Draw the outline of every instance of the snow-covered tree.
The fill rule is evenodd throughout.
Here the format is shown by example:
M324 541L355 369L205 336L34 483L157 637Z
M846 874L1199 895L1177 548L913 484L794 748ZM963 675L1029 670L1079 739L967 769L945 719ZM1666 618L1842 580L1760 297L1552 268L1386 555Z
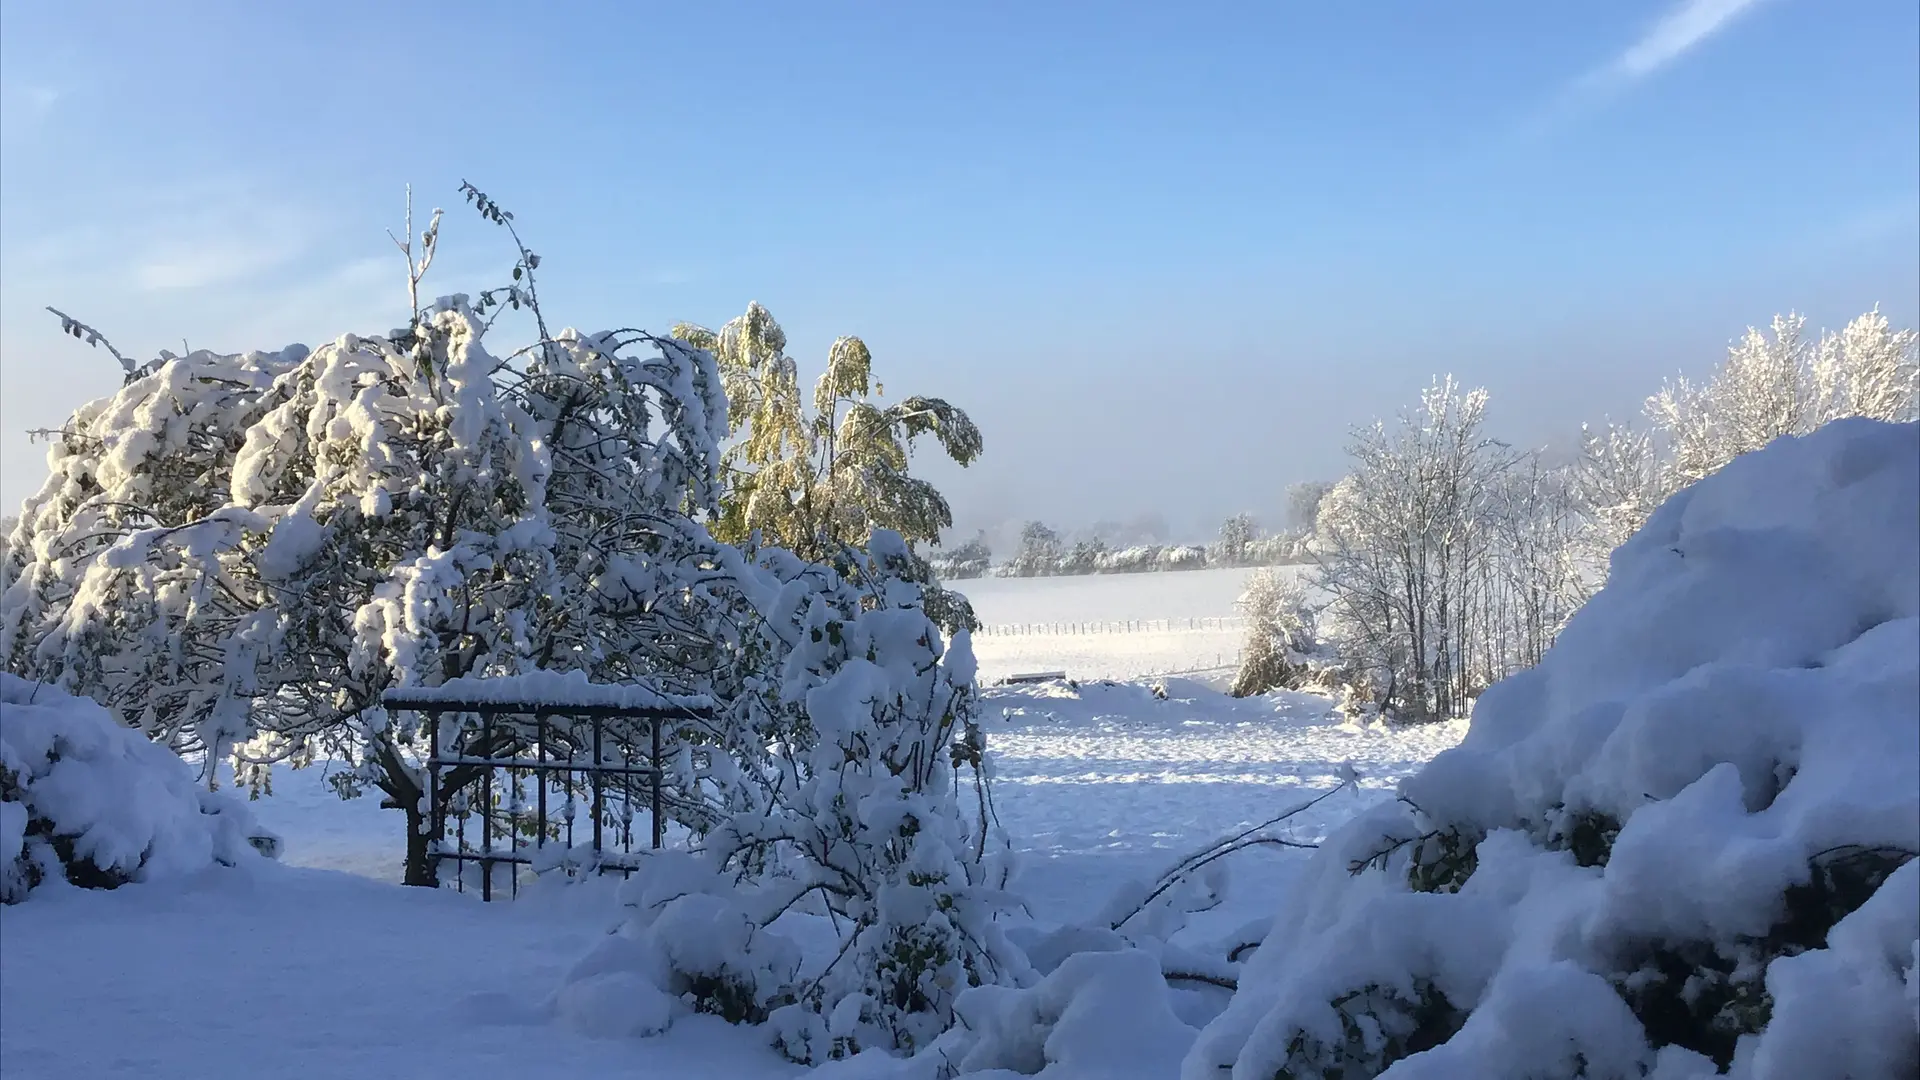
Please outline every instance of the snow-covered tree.
M1727 358L1707 382L1696 384L1682 377L1669 382L1648 403L1648 413L1664 431L1670 443L1672 473L1677 487L1701 479L1740 454L1760 448L1780 436L1801 431L1811 416L1812 388L1809 376L1811 347L1802 335L1805 317L1793 314L1773 318L1771 338L1755 327L1730 349Z
M1894 332L1877 308L1857 318L1839 333L1824 333L1818 343L1809 343L1803 334L1805 317L1795 314L1774 317L1769 335L1754 327L1729 349L1728 356L1703 383L1674 379L1647 402L1647 412L1664 437L1669 457L1666 485L1668 492L1709 475L1737 456L1759 449L1783 435L1804 434L1831 420L1853 415L1898 422L1915 417L1920 367L1913 330Z
M1046 576L1057 572L1061 560L1060 537L1053 529L1038 521L1029 521L1022 529L1019 547L1014 557L1002 566L1001 573L1006 576L1017 577Z
M1357 432L1350 449L1355 471L1329 492L1321 507L1317 583L1331 595L1330 618L1357 668L1370 674L1381 702L1409 718L1444 717L1458 713L1483 683L1476 677L1474 620L1485 602L1485 563L1492 538L1489 522L1501 475L1509 468L1514 456L1482 431L1486 392L1463 392L1449 379L1436 382L1423 394L1419 407L1390 428L1381 423Z
M1524 454L1498 477L1488 512L1490 547L1477 571L1483 578L1479 609L1468 618L1468 631L1477 642L1471 677L1476 686L1491 685L1514 671L1537 664L1570 616L1590 596L1594 582L1581 563L1577 544L1584 524L1570 469L1546 467L1538 453Z
M1920 334L1911 328L1893 332L1887 319L1877 307L1855 319L1837 334L1823 335L1811 361L1815 424L1823 424L1839 418L1859 416L1895 422L1920 419Z
M134 367L118 395L83 407L55 437L49 482L28 504L0 562L0 649L10 670L96 696L122 721L182 751L232 757L244 779L263 786L273 763L337 757L341 795L376 787L407 816L407 882L434 884L418 718L379 707L386 688L556 672L701 696L711 712L678 734L714 750L698 774L684 761L670 766L667 808L692 830L692 844L639 874L639 885L671 890L641 905L635 933L663 943L659 979L707 1010L742 1020L776 1015L783 1045L801 1059L922 1046L951 1023L953 997L968 986L1021 980L1024 962L994 926L1008 873L993 816L968 638L942 636L952 614L905 538L880 528L813 561L777 547L716 542L704 525L721 514L726 398L714 358L683 340L629 331L548 333L534 284L539 261L516 235L514 284L479 297L437 300L392 334L232 357L201 352ZM832 964L807 973L765 928L799 903L821 904L846 937ZM531 314L538 334L529 346L497 356L483 344L494 319L516 308ZM481 753L515 752L528 734L509 721L489 726ZM437 216L417 259L408 236L409 295L415 295L437 235ZM512 217L470 187L482 215L512 231ZM472 776L442 770L441 805Z
M1243 512L1229 518L1221 525L1218 543L1219 561L1222 565L1231 566L1245 565L1249 560L1249 549L1258 537L1258 526L1252 515Z
M941 531L952 526L951 508L930 482L909 474L910 454L918 437L931 435L947 457L964 468L975 460L984 448L980 432L963 411L940 398L910 396L892 405L883 405L884 388L873 376L871 352L859 337L838 337L829 349L826 368L815 384L810 412L801 392L796 361L785 353L786 334L766 308L756 303L716 332L690 323L674 327L675 336L715 355L726 389L734 439L722 456L727 487L713 531L723 541L740 542L753 531L807 558L823 558L845 545L862 546L875 528L895 531L913 545L938 544Z
M1666 494L1662 463L1650 434L1624 425L1609 423L1600 431L1583 425L1580 455L1573 467L1574 493L1582 512L1582 554L1591 564L1590 569L1603 576L1608 555L1642 526Z
M163 357L110 398L82 407L55 438L49 481L26 504L1 566L0 647L10 670L95 697L123 720L182 750L236 758L241 775L262 782L261 767L325 753L353 764L335 775L344 795L372 785L409 816L407 881L432 881L422 814L421 731L376 704L386 687L543 669L578 669L603 682L653 678L673 687L723 664L710 649L718 605L695 589L714 545L687 515L718 507L718 446L725 433L725 398L711 357L679 341L632 331L546 334L503 358L487 351L482 310L457 296L420 309L408 327L384 337L345 336L314 351ZM523 249L515 285L482 300L534 309L534 257Z
M1297 534L1310 535L1316 527L1321 504L1333 486L1331 482L1317 481L1307 481L1290 485L1286 491L1288 528Z
M1098 573L1108 552L1104 543L1095 537L1077 540L1070 549L1060 557L1056 572L1065 575L1084 575Z
M945 549L930 558L929 562L937 576L943 580L954 580L983 577L991 570L992 553L987 534L980 530L972 539Z

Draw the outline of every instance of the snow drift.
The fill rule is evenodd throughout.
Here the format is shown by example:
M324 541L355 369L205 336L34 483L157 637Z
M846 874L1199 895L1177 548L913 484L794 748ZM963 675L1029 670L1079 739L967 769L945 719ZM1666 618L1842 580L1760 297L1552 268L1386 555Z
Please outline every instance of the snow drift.
M277 838L256 827L244 803L198 786L189 766L170 750L117 723L99 704L50 687L0 672L0 900L15 903L46 881L64 880L83 887L113 888L124 883L187 874L216 864L230 866L278 847Z
M1541 664L1490 689L1477 704L1468 736L1403 785L1400 799L1353 820L1314 854L1224 1013L1203 1031L1182 1065L1187 1080L1386 1076L1396 1080L1468 1076L1838 1078L1912 1076L1920 1059L1920 637L1920 426L1848 419L1746 456L1670 499L1614 556L1608 586L1574 617Z

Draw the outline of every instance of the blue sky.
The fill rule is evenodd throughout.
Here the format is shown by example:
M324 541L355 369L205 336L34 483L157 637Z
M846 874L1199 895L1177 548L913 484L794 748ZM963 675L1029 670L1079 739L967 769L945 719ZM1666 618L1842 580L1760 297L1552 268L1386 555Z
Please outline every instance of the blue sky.
M497 285L512 260L503 237L458 204L457 183L469 177L509 207L546 263L542 289L554 319L587 327L724 321L757 298L783 322L804 372L838 333L864 337L890 390L947 395L984 427L988 455L965 474L933 466L966 525L1037 516L1065 526L1157 510L1190 527L1244 508L1272 518L1290 481L1338 475L1346 429L1402 407L1438 372L1490 388L1495 428L1518 442L1565 441L1582 421L1632 413L1667 374L1710 366L1741 328L1792 307L1831 327L1877 302L1902 326L1920 315L1920 8L1908 0L1659 0L1655 2L738 4L0 3L0 501L15 506L45 474L24 433L117 386L115 365L59 335L47 303L89 320L131 353L191 345L240 350L384 329L404 320L404 277L383 230L400 225L403 185L450 212L433 292Z

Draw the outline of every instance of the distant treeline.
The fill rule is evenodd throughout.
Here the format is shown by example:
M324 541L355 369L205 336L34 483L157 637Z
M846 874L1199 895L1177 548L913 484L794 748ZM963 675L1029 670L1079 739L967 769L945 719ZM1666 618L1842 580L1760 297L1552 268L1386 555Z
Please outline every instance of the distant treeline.
M1309 529L1263 536L1257 523L1249 514L1238 514L1223 523L1218 540L1208 545L1143 543L1123 546L1111 545L1097 535L1066 544L1056 530L1037 520L1024 525L1016 553L997 565L985 533L937 554L930 560L939 577L950 580L990 576L1035 577L1135 573L1281 565L1306 561ZM1316 504L1327 485L1300 485L1293 494L1297 501L1308 488Z

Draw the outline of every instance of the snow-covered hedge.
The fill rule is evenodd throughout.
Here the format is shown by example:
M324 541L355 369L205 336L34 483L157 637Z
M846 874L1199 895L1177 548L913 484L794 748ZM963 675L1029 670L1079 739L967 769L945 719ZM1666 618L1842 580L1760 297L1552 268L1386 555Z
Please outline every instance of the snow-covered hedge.
M172 752L115 721L100 705L53 688L0 672L0 901L17 902L45 881L62 879L85 888L113 888L125 883L190 873L216 864L231 866L277 848L277 839L256 827L243 803L197 785L191 768Z
M1496 685L1478 702L1468 737L1403 786L1402 799L1357 818L1318 850L1245 970L1232 1003L1199 1037L1182 1068L1188 1080L1522 1077L1780 1078L1913 1076L1920 1065L1920 715L1920 426L1848 419L1746 456L1672 498L1614 556L1608 586L1577 614L1539 666Z

